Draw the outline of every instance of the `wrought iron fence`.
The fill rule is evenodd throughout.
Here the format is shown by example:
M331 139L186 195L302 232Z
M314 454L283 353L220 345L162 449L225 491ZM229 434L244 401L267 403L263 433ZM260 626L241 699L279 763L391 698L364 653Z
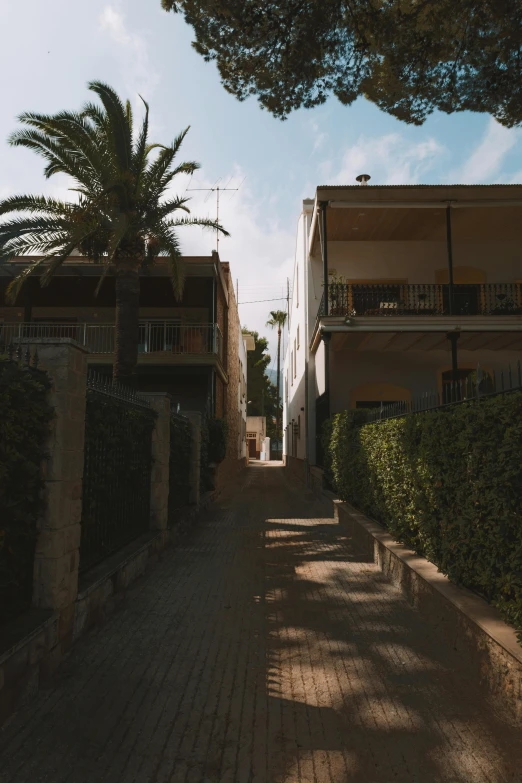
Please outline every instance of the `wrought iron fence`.
M0 407L2 418L0 426L0 626L12 620L30 608L32 601L34 563L38 521L45 507L42 491L43 481L41 465L46 453L45 443L54 411L46 398L50 384L47 374L38 369L38 354L36 349L0 345Z
M368 284L330 283L328 287L328 314L332 316L376 316L383 317L406 316L448 316L450 311L449 303L450 291L448 284ZM454 284L453 307L453 315L510 316L522 315L522 283L491 283L489 284ZM319 317L324 316L324 291L319 310Z
M478 401L490 396L515 391L522 390L522 367L520 359L515 366L509 365L506 370L487 372L481 369L480 365L473 371L460 371L460 373L466 372L466 376L456 380L449 380L442 385L442 390L429 390L419 395L414 396L411 401L398 401L368 410L368 420L372 422L395 418L414 413L426 411L468 402L473 400Z
M170 450L169 473L169 525L173 525L177 520L177 513L179 509L189 505L190 500L191 486L190 482L191 476L190 454L191 450L192 434L189 420L180 414L172 412L170 423Z
M181 323L177 321L140 321L138 349L139 353L164 353L198 355L216 355L223 361L223 337L218 324L198 323ZM25 344L28 340L43 339L71 339L86 347L94 354L113 354L115 345L115 324L47 322L34 321L21 323L0 323L0 343Z
M80 570L84 571L120 549L149 529L152 456L151 457L152 434L156 415L147 401L131 389L112 383L102 376L91 373L88 378L87 389L81 531Z

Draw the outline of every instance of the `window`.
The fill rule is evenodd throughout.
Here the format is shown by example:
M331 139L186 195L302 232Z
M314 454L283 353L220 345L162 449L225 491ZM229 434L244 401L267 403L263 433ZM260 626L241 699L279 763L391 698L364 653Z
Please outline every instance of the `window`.
M298 324L297 329L297 349L301 348L300 347L300 328Z

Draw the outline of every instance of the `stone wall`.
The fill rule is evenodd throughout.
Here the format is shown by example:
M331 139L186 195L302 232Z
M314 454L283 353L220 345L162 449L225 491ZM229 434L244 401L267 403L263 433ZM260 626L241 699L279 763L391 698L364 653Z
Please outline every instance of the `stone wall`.
M53 673L73 641L74 616L78 587L79 559L86 392L86 351L72 340L38 340L39 368L47 372L50 382L49 401L55 412L46 446L48 456L42 467L45 503L43 514L38 521L38 535L35 553L33 589L33 608L3 629L0 647L0 723L14 710L21 706L38 690L41 680Z
M170 397L163 393L147 395L157 413L152 438L152 457L150 530L79 578L87 371L85 350L70 340L38 341L39 366L48 373L51 384L49 399L55 414L47 444L48 458L42 468L46 506L39 523L34 566L33 608L2 629L0 644L0 724L15 710L21 707L38 691L41 681L54 672L73 642L120 603L126 587L148 568L160 555L162 550L193 522L201 506L199 483L202 417L200 413L188 413L193 436L191 454L192 505L181 510L175 525L168 528L169 465L170 451Z
M226 366L228 377L228 383L224 388L224 415L227 420L228 429L227 453L224 460L218 467L216 475L216 490L220 490L227 484L235 480L239 473L246 465L246 460L239 455L238 444L241 433L241 422L238 401L238 389L240 382L239 357L239 338L241 327L232 277L228 263L221 264L228 291L228 307L226 331L228 348Z

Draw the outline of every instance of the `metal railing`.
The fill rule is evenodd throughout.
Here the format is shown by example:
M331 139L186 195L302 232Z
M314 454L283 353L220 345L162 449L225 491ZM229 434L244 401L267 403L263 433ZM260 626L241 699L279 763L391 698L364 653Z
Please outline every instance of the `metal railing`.
M113 383L102 376L89 373L87 385L80 553L80 568L82 572L99 563L150 529L150 504L152 457L152 433L156 416L148 401L133 390Z
M522 365L520 359L515 366L510 365L504 370L488 372L481 369L480 365L473 371L458 371L464 376L457 380L443 381L442 390L430 390L413 397L411 401L402 401L386 404L368 410L368 421L374 422L454 405L472 401L479 401L488 397L505 393L522 390Z
M182 323L170 320L140 321L138 349L139 353L171 353L179 355L216 355L223 361L223 337L218 324L198 323ZM0 323L0 346L15 345L38 339L72 339L89 349L94 354L114 354L115 338L115 324L75 323L68 323L57 321L42 322L34 321L19 323Z
M378 316L385 317L408 316L446 316L450 314L450 290L448 284L370 284L330 283L328 287L328 315L333 316ZM489 283L487 284L456 284L453 288L453 315L510 316L522 316L522 283ZM319 317L324 316L324 291L319 311Z

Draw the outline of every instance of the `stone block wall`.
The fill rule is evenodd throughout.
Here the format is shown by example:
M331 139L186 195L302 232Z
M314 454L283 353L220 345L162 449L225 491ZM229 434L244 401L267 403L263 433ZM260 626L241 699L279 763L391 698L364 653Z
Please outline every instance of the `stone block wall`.
M228 425L228 437L226 457L218 467L216 474L216 488L219 492L225 485L237 479L239 472L246 466L246 461L238 455L238 444L241 433L241 421L238 406L238 387L240 382L239 359L239 340L241 327L232 276L228 264L222 262L222 268L227 286L228 298L227 328L228 342L227 365L228 383L224 388L224 412Z
M55 412L47 445L48 458L43 465L45 504L44 516L39 520L34 570L33 606L43 609L51 609L59 612L59 630L60 640L66 648L72 641L73 615L78 586L79 551L81 532L81 507L84 447L87 367L85 350L71 341L63 340L56 342L48 341L38 346L40 368L46 371L51 382L49 400Z

